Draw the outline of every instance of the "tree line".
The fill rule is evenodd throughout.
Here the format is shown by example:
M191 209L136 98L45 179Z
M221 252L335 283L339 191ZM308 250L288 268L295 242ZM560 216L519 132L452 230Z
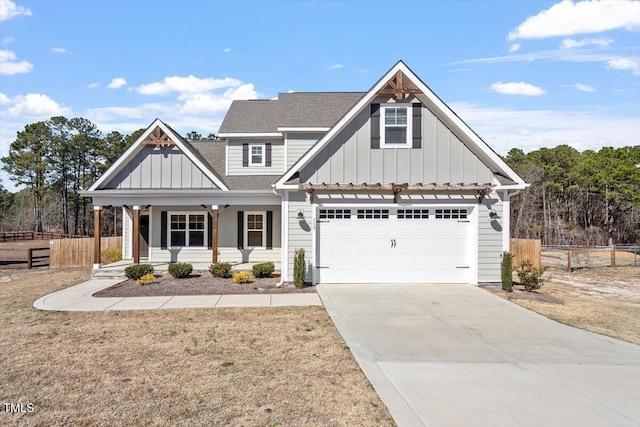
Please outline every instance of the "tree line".
M511 233L512 237L541 239L544 244L604 245L613 242L635 242L640 240L640 145L617 148L605 147L598 151L588 150L580 152L566 145L561 145L554 148L544 148L527 153L518 148L512 149L504 159L531 186L511 199ZM126 136L116 131L104 134L90 121L84 118L53 117L49 120L27 125L10 146L9 154L2 158L3 168L9 174L9 178L24 189L14 194L9 192L0 185L0 231L21 230L52 231L75 235L90 234L93 229L90 200L80 196L79 192L88 188L145 130L140 129ZM117 235L121 233L121 222L118 218L118 208L107 209L103 215L103 233ZM187 140L216 140L216 135L210 134L206 137L192 131L185 135Z

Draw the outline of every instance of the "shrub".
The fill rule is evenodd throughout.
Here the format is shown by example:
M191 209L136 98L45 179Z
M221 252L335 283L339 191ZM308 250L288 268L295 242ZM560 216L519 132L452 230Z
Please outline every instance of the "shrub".
M233 281L238 284L248 283L250 280L250 276L248 272L241 272L233 274Z
M215 263L210 266L209 270L211 274L215 277L228 278L231 276L231 269L232 267L230 263Z
M157 281L156 277L152 274L149 273L144 275L137 280L138 285L146 285L151 283L155 283Z
M175 278L186 278L192 273L193 269L192 264L188 263L177 262L175 263L170 263L168 267L168 272Z
M122 260L122 248L109 248L101 251L101 264L110 264Z
M501 274L502 290L509 292L513 292L513 258L512 254L505 250L502 255L501 268Z
M521 262L519 267L516 271L521 283L524 287L526 291L530 292L538 289L543 285L545 281L542 276L546 269L545 267L539 268L534 268L530 261L526 260Z
M126 277L129 279L136 280L140 279L143 276L147 274L152 274L154 270L152 264L137 264L126 267L124 272Z
M294 284L296 288L303 288L305 280L305 251L302 247L301 249L295 249L294 262Z
M273 262L266 262L262 263L255 264L252 268L252 273L254 277L259 278L268 277L275 271L275 266Z

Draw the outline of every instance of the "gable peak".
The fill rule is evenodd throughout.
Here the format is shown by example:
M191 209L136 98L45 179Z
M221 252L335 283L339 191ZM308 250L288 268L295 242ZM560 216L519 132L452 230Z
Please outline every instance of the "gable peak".
M141 142L145 145L152 145L156 148L162 148L170 146L176 144L171 138L160 126L156 126L154 130Z
M407 98L412 95L423 94L423 93L405 74L402 70L398 70L376 94L393 95L399 100Z

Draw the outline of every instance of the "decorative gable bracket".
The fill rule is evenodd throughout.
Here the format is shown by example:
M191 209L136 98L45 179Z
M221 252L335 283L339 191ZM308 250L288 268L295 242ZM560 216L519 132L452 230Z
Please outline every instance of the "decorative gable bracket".
M158 125L145 139L143 142L144 145L152 145L156 148L162 148L170 146L175 145L175 143Z
M386 84L382 89L378 91L378 94L394 95L398 100L405 99L412 95L422 94L423 92L415 85L399 70Z

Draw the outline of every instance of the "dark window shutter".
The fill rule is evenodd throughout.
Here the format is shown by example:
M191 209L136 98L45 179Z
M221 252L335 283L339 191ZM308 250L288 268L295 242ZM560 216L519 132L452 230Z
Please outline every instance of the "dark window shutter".
M380 104L371 104L371 117L370 121L371 125L371 149L380 149Z
M272 144L270 143L266 143L265 146L265 165L266 167L270 167L272 164Z
M208 225L207 227L208 231L208 235L205 237L208 241L208 246L207 244L208 249L212 249L213 232L212 225L212 217L210 213L207 214L208 218Z
M267 211L266 214L266 243L267 249L273 249L273 211Z
M167 247L167 212L165 211L161 211L161 243L161 248L166 249Z
M237 214L237 248L240 249L244 249L244 244L243 240L244 232L244 211L238 211Z
M412 129L412 148L421 148L422 142L422 136L421 132L422 126L422 103L414 103L413 106Z
M249 165L249 144L247 143L243 143L242 146L242 155L243 167L248 167Z

